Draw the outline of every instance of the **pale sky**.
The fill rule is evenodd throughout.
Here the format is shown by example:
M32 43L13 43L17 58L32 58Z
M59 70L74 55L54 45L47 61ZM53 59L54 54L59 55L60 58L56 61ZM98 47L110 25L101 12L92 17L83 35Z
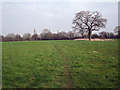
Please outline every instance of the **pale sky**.
M116 2L79 2L75 2L71 0L66 2L52 1L54 2L37 2L39 1L33 2L8 2L10 0L6 0L8 1L2 3L2 33L3 35L7 35L9 33L13 33L22 35L25 33L29 33L33 34L34 27L39 35L43 29L48 29L52 32L62 31L66 31L65 32L72 30L72 25L73 27L72 21L74 18L76 13L83 10L95 11L99 11L104 16L102 17L107 19L107 24L105 29L101 29L100 31L106 31L113 32L115 27L118 25L118 3ZM16 0L12 0L14 1Z

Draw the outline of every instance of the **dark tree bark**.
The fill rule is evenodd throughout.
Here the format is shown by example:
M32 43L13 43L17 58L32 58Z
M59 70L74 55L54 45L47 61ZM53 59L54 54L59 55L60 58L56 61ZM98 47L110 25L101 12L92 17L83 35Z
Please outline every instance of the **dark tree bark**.
M88 34L89 36L89 40L91 40L91 30L90 29Z

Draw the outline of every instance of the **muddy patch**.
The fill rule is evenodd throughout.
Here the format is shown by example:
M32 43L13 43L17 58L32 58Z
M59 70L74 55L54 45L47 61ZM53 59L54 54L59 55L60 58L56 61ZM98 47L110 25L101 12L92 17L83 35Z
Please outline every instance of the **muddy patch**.
M113 39L91 39L91 41L113 41ZM80 38L78 39L73 39L76 40L85 40L89 41L89 39L86 39Z

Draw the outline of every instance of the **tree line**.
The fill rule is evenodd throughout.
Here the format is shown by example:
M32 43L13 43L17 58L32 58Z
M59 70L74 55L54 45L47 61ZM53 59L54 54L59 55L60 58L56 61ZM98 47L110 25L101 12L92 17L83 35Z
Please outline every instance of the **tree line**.
M85 34L83 35L80 33L72 31L65 32L63 31L55 33L53 33L49 30L48 29L44 29L40 34L35 33L32 35L29 33L22 34L24 35L22 37L21 35L12 33L5 36L0 35L0 41L4 42L13 41L28 41L43 40L70 40L80 38L87 38L89 37L88 34ZM115 30L115 33L102 31L102 32L97 33L99 34L92 34L91 37L93 39L97 38L104 39L109 39L120 38L120 34L118 34Z
M110 32L106 32L104 31L100 32L97 34L92 34L93 31L98 31L102 28L105 28L106 26L107 19L103 18L102 17L101 13L97 11L91 12L93 11L81 11L75 14L75 18L73 20L73 31L64 32L64 31L59 32L55 33L52 33L50 30L46 29L45 29L38 35L34 29L34 33L32 36L30 33L26 33L22 36L21 36L18 34L16 34L12 33L5 36L1 36L0 34L0 40L4 42L11 41L26 41L43 40L64 40L68 39L67 40L79 38L89 38L90 41L92 37L93 38L97 38L106 39L120 38L120 26L117 26L114 31L114 33Z

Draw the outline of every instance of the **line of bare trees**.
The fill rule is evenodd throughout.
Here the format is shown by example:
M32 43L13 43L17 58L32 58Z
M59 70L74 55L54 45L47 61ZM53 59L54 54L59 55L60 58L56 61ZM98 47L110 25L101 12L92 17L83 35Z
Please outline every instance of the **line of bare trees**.
M24 35L22 37L21 35L12 33L5 36L0 35L0 41L4 42L13 41L28 41L43 40L70 40L78 38L87 38L89 37L88 34L86 34L82 35L81 33L77 33L73 31L64 32L64 31L59 32L55 33L53 33L49 30L48 29L44 29L40 34L35 33L32 35L29 33L22 34ZM105 31L100 32L97 34L93 34L92 33L91 38L96 39L94 38L109 39L120 38L120 33L119 33L116 31L118 27L116 27L115 32L116 33L108 32L103 32Z
M3 42L10 41L23 41L44 40L61 40L81 38L89 38L90 41L92 37L93 38L97 38L106 39L110 38L108 39L120 38L120 26L117 26L114 31L114 33L110 32L106 32L104 31L97 34L92 34L93 31L98 31L102 28L105 28L106 26L107 19L103 18L101 13L97 11L81 11L77 13L76 12L75 18L73 20L73 31L65 32L62 31L62 32L53 33L49 30L48 29L44 29L41 34L38 35L34 29L34 34L32 35L29 33L25 33L22 37L18 34L16 34L12 33L5 36L0 36L0 41L5 41Z

